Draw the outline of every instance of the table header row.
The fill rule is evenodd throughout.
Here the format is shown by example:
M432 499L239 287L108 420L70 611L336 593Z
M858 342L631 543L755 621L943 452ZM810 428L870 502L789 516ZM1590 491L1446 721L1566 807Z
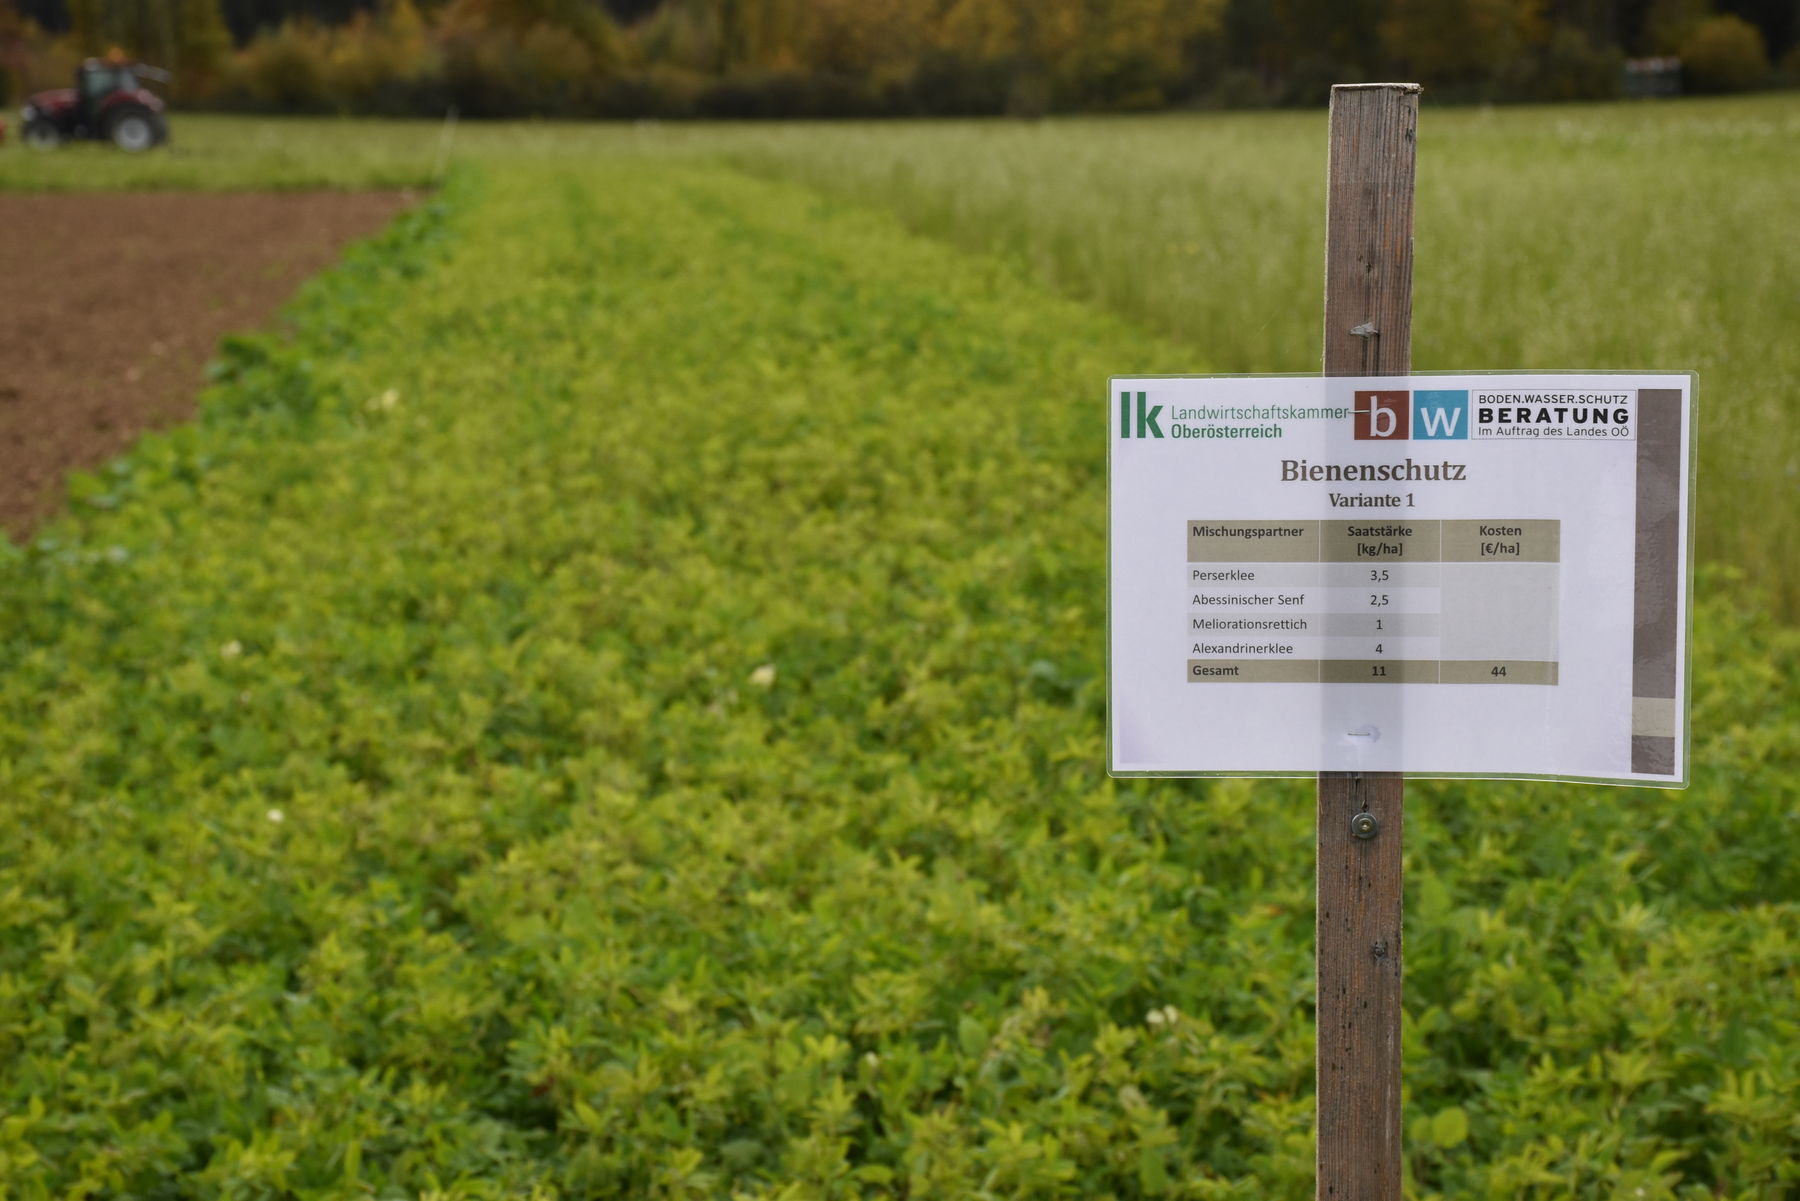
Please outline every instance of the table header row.
M1189 563L1376 562L1558 562L1560 558L1560 519L1450 519L1438 520L1370 519L1351 521L1215 521L1198 519L1187 522Z

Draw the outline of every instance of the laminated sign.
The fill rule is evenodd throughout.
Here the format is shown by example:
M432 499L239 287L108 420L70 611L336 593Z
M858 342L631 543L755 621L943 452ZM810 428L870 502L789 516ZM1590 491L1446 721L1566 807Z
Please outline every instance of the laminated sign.
M1274 775L1337 771L1396 771L1435 776L1523 776L1673 786L1686 783L1692 375L1594 374L1115 378L1110 389L1109 765L1114 775Z

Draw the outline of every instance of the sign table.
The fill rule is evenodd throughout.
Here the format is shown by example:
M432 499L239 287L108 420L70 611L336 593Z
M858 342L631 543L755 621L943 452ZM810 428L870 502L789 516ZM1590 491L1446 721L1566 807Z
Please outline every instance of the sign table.
M1190 682L1556 684L1556 640L1560 521L1553 519L1208 522L1188 521L1188 624L1194 655L1187 663Z

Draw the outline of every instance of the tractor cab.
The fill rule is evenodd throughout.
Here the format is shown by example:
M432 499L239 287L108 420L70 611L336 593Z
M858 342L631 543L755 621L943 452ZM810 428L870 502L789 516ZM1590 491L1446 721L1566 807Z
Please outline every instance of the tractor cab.
M115 92L138 92L139 82L131 64L116 63L99 59L88 59L81 64L76 74L76 90L81 104L93 104Z
M126 60L118 55L87 59L77 68L74 88L41 92L26 98L21 115L24 141L34 147L48 149L73 140L106 140L129 152L140 152L168 140L164 101L144 86L146 79L167 83L170 76L159 68Z

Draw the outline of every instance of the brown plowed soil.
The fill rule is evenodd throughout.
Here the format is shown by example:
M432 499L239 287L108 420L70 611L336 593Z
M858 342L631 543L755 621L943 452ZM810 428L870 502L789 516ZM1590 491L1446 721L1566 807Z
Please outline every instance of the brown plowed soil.
M61 506L65 474L104 462L126 448L140 432L191 418L206 362L222 334L265 327L302 280L332 263L348 241L374 234L415 198L400 192L268 194L142 194L0 195L0 527L18 539Z

